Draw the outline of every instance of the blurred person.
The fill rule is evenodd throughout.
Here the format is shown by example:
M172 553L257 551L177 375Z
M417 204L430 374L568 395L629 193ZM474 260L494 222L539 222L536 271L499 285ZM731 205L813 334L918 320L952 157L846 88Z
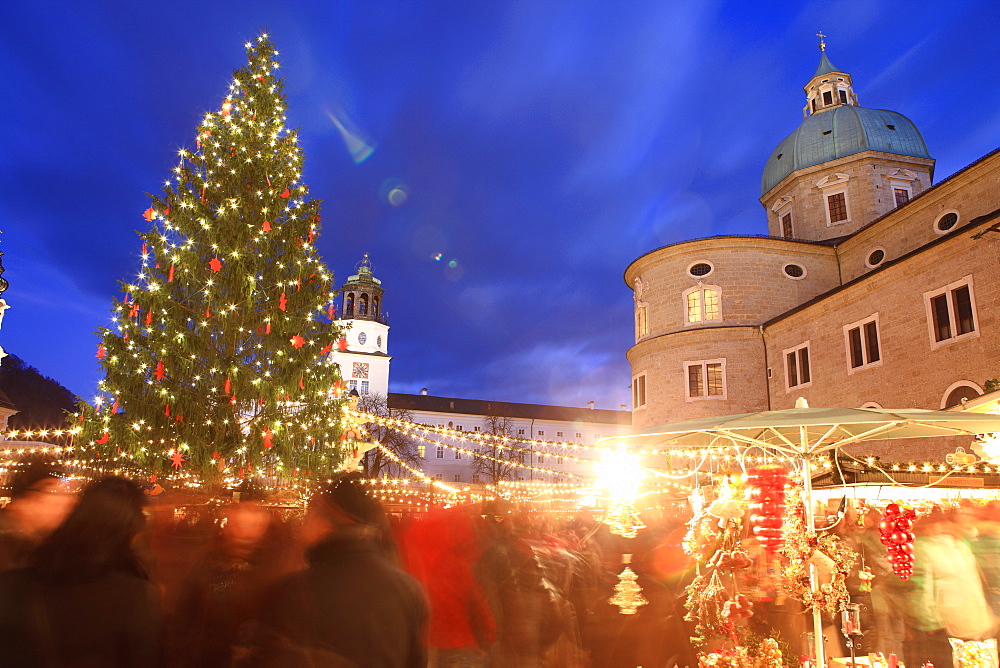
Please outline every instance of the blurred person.
M146 568L134 546L144 527L144 496L138 486L123 478L109 477L88 484L68 518L45 539L29 559L29 567L0 573L0 666L86 666L121 667L162 665L161 627L158 602Z
M25 566L30 554L66 517L76 500L49 464L36 462L29 465L14 478L11 485L11 501L0 512L0 572Z
M181 588L170 622L168 658L171 666L230 665L239 648L249 623L259 615L262 595L278 578L294 570L291 554L282 524L270 510L251 498L228 507L213 541L196 562Z
M486 584L499 582L505 573L510 573L504 562L481 563L487 546L484 521L465 506L448 509L434 508L413 524L406 533L403 541L407 571L420 582L429 599L429 619L427 639L431 667L476 668L488 665L488 653L496 639L497 625L495 610L490 604L490 597L476 569L486 570Z
M405 668L426 666L426 651L422 642L428 610L418 583L396 566L389 526L380 503L365 492L360 473L343 473L312 496L302 530L307 546L308 568L279 580L264 598L252 644L247 655L238 659L234 665L278 667L313 666L383 668Z
M967 542L965 530L952 514L936 510L917 521L916 530L914 575L911 580L913 587L910 599L912 609L906 649L906 665L918 665L929 661L936 666L950 665L953 661L948 637L966 640L982 640L993 636L997 627L997 621L987 603L975 558Z

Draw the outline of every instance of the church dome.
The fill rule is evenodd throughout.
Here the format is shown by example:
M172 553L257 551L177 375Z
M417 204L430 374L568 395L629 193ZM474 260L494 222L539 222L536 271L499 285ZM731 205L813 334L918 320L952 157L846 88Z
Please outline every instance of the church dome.
M761 194L764 195L794 171L868 150L922 158L930 158L923 137L911 120L893 111L865 108L848 104L841 105L807 116L796 130L782 141L773 152L766 163L762 179Z

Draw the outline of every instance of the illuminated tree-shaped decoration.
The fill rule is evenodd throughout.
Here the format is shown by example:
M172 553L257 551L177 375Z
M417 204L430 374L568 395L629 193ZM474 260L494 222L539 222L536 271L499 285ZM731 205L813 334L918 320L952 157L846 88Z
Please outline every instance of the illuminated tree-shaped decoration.
M143 215L153 228L142 236L141 268L136 280L122 282L123 297L114 301L112 327L102 330L97 356L105 373L93 405L81 403L81 429L76 443L114 455L120 452L152 470L168 465L214 476L227 469L238 475L322 475L342 460L338 369L324 360L340 334L333 322L334 280L313 246L319 230L319 201L310 199L302 179L303 159L296 132L286 127L286 108L275 50L265 33L246 45L248 64L237 72L219 109L206 114L198 127L194 150L184 149L171 177Z
M624 570L619 575L619 581L615 586L615 592L608 602L618 607L621 615L635 615L638 608L649 603L641 593L641 588L637 581L637 576L628 565L631 559L631 553L623 555Z

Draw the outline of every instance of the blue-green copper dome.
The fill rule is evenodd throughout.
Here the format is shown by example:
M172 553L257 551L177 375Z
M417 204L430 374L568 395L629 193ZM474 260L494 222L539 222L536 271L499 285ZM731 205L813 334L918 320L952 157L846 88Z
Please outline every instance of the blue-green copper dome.
M762 197L794 171L868 150L925 158L930 158L924 139L914 124L906 117L893 111L870 109L848 104L841 104L806 117L797 129L780 143L768 159L763 173L761 191Z

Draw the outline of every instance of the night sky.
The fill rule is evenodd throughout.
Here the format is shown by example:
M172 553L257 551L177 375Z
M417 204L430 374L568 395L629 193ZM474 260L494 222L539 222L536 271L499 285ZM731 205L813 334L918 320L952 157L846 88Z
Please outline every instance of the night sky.
M158 192L183 147L193 147L196 124L206 111L218 109L234 70L245 63L244 44L266 27L281 55L291 126L301 128L306 183L323 204L319 250L341 284L366 252L386 290L392 391L521 402L612 408L628 402L630 375L625 353L632 342L632 298L621 276L631 260L657 247L702 235L766 233L765 212L758 202L762 166L771 151L801 120L805 86L819 62L816 32L825 31L830 61L853 76L861 105L903 112L920 128L942 179L1000 145L1000 87L997 83L1000 7L996 0L907 3L847 1L781 2L641 1L510 1L136 2L8 2L0 22L0 227L8 304L0 344L84 397L91 397L98 378L96 329L107 324L118 281L137 274L147 192ZM365 160L356 163L344 134L375 148Z

